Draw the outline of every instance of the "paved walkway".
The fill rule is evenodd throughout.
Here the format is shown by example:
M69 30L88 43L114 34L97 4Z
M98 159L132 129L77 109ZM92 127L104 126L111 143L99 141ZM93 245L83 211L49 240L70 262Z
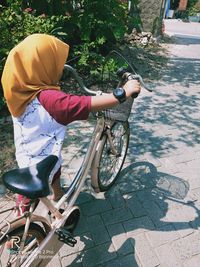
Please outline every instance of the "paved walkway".
M131 128L131 134L130 147L124 168L116 184L109 192L96 194L86 188L81 194L78 201L82 213L80 222L75 233L78 243L73 249L64 245L54 259L48 266L115 267L153 267L157 266L164 267L199 267L200 257L200 176L200 51L200 42L193 39L179 39L177 45L169 45L169 53L171 58L163 73L163 79L155 82L156 93L142 92L141 96L136 100L132 116L130 120ZM76 129L72 126L70 132L73 139L75 130L82 132L79 124L75 124ZM72 169L76 169L76 158L74 162ZM83 123L84 128L90 126Z
M200 23L196 22L183 22L182 20L174 19L165 19L164 22L165 28L165 32L170 36L186 37L191 36L189 37L200 39Z

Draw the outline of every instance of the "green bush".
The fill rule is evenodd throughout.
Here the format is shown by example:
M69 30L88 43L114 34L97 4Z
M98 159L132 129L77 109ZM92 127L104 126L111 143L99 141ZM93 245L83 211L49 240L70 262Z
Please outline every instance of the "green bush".
M176 12L176 18L179 18L183 19L188 20L189 16L196 16L199 12L200 14L200 0L188 0L187 7L185 11L180 11Z
M85 73L89 73L91 77L91 75L98 76L100 73L101 67L104 61L104 56L111 50L119 43L123 40L124 35L128 28L128 9L127 4L117 0L86 0L82 1L73 1L75 4L73 8L71 8L71 18L72 28L76 29L76 33L74 34L74 38L71 43L73 53L71 55L80 56L78 63L78 68Z
M62 28L64 24L69 18L63 15L55 16L46 16L44 13L39 16L35 16L35 11L30 8L23 9L20 1L15 1L7 8L0 6L0 23L1 35L0 52L1 60L3 60L5 56L7 56L8 52L18 43L27 36L34 33L46 33L53 34L62 38L66 37L67 35L66 33L62 32Z
M0 29L1 33L0 52L0 77L2 72L5 61L8 54L11 49L22 40L29 35L35 33L47 33L52 34L62 39L67 37L67 33L63 32L62 29L63 26L69 18L63 15L53 16L47 16L44 14L37 16L35 15L35 11L30 8L23 9L21 1L14 1L7 7L0 6ZM0 111L5 104L5 101L3 101L2 90L0 90Z
M187 15L190 16L194 16L198 13L200 13L200 1L198 0L189 0L188 2L187 11Z
M54 35L60 38L71 46L70 57L80 57L77 66L83 70L93 75L97 74L104 58L103 56L107 54L115 45L123 40L124 35L128 28L134 20L134 18L129 18L127 5L129 1L109 0L43 0L39 1L29 0L7 0L7 6L0 6L0 28L1 32L0 53L0 75L2 72L3 66L8 53L14 46L27 36L33 33L46 33ZM0 100L0 109L4 102ZM131 1L137 3L137 0Z

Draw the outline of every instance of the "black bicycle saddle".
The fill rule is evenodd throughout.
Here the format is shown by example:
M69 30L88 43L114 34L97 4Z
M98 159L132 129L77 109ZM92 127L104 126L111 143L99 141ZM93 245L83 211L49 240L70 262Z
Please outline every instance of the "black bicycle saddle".
M2 179L4 184L7 188L15 193L17 193L25 196L31 199L35 199L45 197L49 195L50 194L49 181L49 176L54 167L58 160L58 156L50 155L43 160L36 164L32 166L25 168L20 168L9 171L3 174Z

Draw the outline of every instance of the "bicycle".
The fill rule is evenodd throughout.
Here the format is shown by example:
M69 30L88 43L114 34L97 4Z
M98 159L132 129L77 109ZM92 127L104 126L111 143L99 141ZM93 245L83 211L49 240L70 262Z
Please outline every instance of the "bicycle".
M9 219L5 218L0 225L0 250L3 257L3 266L44 266L43 252L48 251L53 242L57 242L59 248L64 242L70 246L74 246L76 241L72 234L79 220L80 212L78 207L74 205L79 195L84 184L89 171L91 168L91 184L96 193L108 190L116 180L123 166L124 161L126 157L129 141L130 132L128 119L133 104L134 98L130 98L123 103L112 109L106 110L95 114L96 124L91 140L83 161L72 182L67 191L59 201L54 205L47 197L50 193L48 181L49 175L57 161L57 157L52 154L34 166L22 169L16 169L6 172L2 177L5 185L11 192L20 194L26 196L31 199L31 205L29 211L16 218ZM126 79L139 79L144 88L151 91L144 83L142 77L138 74L129 72L127 68L133 70L132 66L119 53L114 53L120 60L125 60L126 65L121 68L116 64L117 69L116 71L120 86ZM69 65L65 65L65 69L72 74L82 90L85 94L94 95L98 95L102 93L101 91L94 91L87 88L74 68ZM42 202L48 211L48 218L34 214L39 199ZM16 210L16 206L0 209L0 214L5 214ZM113 65L112 59L104 70L105 75L112 81L109 72L109 64ZM60 208L65 205L64 209Z

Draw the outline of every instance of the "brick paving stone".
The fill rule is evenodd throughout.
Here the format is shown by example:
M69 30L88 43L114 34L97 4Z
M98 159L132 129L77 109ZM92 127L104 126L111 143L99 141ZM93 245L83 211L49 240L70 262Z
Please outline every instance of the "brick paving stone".
M198 168L192 168L190 165L190 163L187 163L187 165L181 166L182 168L181 172L177 173L177 175L178 175L189 182L190 191L191 190L197 189L200 187L199 172L200 170L196 169Z
M179 174L180 173L180 169L177 167L170 168L172 169L169 171L167 166L162 165L164 166L158 167L158 171L164 173L170 173L171 175L175 175L175 176Z
M143 155L145 159L156 167L160 167L161 165L161 163L158 157L155 157L154 154L153 156L151 152L147 152L143 154Z
M156 204L162 211L165 217L169 209L168 206L168 202L162 195L163 191L160 195L159 191L160 193L159 189L158 192L156 187L153 191L154 193L155 191L158 195L154 200Z
M165 215L165 214L159 207L155 202L151 201L147 201L143 202L143 205L145 209L147 212L149 219L150 217L153 223L154 223L156 227L159 227L166 224L162 219Z
M120 191L122 194L125 193L133 192L139 190L143 189L144 187L138 179L136 178L137 176L133 174L128 174L123 176L123 181L119 180L119 185Z
M87 217L82 214L82 210L81 213L79 221L77 226L75 230L75 234L78 235L82 234L89 231L89 227L87 223Z
M51 267L60 266L61 264L61 260L59 256L59 254L56 255L52 257L54 258L50 261L51 262L44 266L47 267ZM40 267L42 267L41 265Z
M156 201L156 197L153 193L152 189L146 189L136 192L136 194L139 200L142 204L143 205L145 203L151 202L155 202Z
M198 187L198 188L190 190L190 194L191 200L196 201L199 199L200 199L200 187Z
M114 225L109 225L107 226L108 232L110 236L114 247L118 255L124 255L122 256L129 254L134 253L134 247L132 241L131 243L131 238L127 239L127 235L122 224L112 224Z
M74 254L67 256L61 258L61 266L64 267L83 267L82 260L82 254L80 253L76 253L78 254Z
M96 225L98 226L91 228L90 232L92 237L92 240L94 240L95 245L99 245L107 242L111 240L110 239L109 235L105 226L100 226Z
M115 184L117 185L112 188L107 192L106 193L106 199L108 199L111 204L111 205L114 209L116 208L120 208L125 206L125 202L123 197L120 191L120 185Z
M124 225L125 230L127 233L128 238L130 237L134 237L133 238L137 235L142 233L148 230L149 229L153 230L155 227L153 223L150 219L149 217L145 216L139 218L135 218L131 220L123 222L123 227Z
M194 227L196 230L196 227L192 225L194 224L190 222L189 223L187 222L182 222L180 223L174 223L173 225L180 237L184 237L189 235L193 233L194 231L195 230L191 227ZM198 225L200 225L199 222L200 224L200 222L199 220ZM195 220L196 222L196 219Z
M200 229L200 220L199 216L195 218L195 220L190 221L189 224L190 228L188 228L194 231L195 228L195 230Z
M119 178L118 185L121 193L128 193L133 192L144 189L145 188L151 188L155 186L155 183L153 178L155 175L155 173L150 171L149 168L150 163L148 162L140 161L136 161L136 162L130 165L130 166L123 170L123 174Z
M112 207L109 201L108 200L104 200L92 199L94 200L80 205L82 211L84 215L89 216L91 216L99 213L100 210L102 213L106 211L112 210Z
M123 196L126 202L127 207L130 209L134 216L135 217L141 217L145 215L147 215L147 211L144 208L141 203L138 199L136 195L133 193L128 193L130 194L126 194Z
M200 255L199 255L192 257L192 258L187 260L183 263L183 267L199 267L200 263Z
M82 262L84 267L93 267L99 264L103 264L117 257L117 255L113 246L110 242L106 243L98 246L96 246L86 251L84 251L84 254Z
M159 266L160 263L157 256L154 252L154 251L150 245L144 233L141 233L135 237L135 253L139 259L140 263L141 261L141 266L150 267L154 267Z
M76 202L77 204L78 205L89 202L93 200L93 196L89 193L85 192L81 192Z
M149 242L153 248L157 247L170 242L172 241L180 238L179 234L176 231L174 227L170 224L167 225L159 228L154 229L156 230L154 231L150 231L146 232L146 236Z
M175 161L171 160L171 158L170 158L164 157L166 158L160 158L161 165L162 166L158 167L158 171L165 172L167 169L167 172L172 174L175 173L179 172L182 170L178 167L180 166L176 164Z
M200 254L200 233L199 231L195 231L195 232L187 236L182 238L175 241L171 244L175 254L178 260L183 263L184 262L192 257Z
M129 255L122 257L122 256L112 261L107 263L107 264L102 265L102 267L138 267L138 265L135 259L135 255L133 254L129 254Z
M175 209L169 209L166 215L163 219L163 221L168 222L172 222L173 224L177 224L177 229L179 223L181 228L181 223L189 222L195 220L198 216L198 215L194 209L192 207L188 206L183 206Z
M160 266L165 267L181 267L182 265L180 261L179 262L170 244L166 244L156 248L155 251L159 260L160 264Z
M133 218L133 216L128 208L125 207L125 208L114 209L103 213L102 215L102 219L103 219L105 225L107 225L112 224L129 220Z
M101 227L105 226L104 225L103 221L100 215L98 214L99 215L95 215L85 218L86 224L87 222L88 229L96 228Z
M182 153L178 155L170 156L168 158L169 161L174 164L179 163L184 163L189 162L195 160L196 160L196 153L194 153L193 149L184 149L186 150L182 150Z

